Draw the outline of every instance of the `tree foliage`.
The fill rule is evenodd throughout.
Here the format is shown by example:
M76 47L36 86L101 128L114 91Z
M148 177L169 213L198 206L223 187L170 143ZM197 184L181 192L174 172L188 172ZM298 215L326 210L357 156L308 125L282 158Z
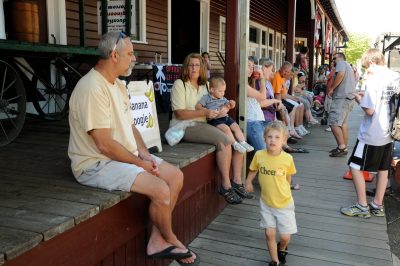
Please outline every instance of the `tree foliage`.
M360 34L350 34L349 38L349 42L347 43L347 47L344 51L345 57L346 55L346 60L351 64L355 65L358 59L360 59L363 53L369 48L370 48L370 40L368 36Z

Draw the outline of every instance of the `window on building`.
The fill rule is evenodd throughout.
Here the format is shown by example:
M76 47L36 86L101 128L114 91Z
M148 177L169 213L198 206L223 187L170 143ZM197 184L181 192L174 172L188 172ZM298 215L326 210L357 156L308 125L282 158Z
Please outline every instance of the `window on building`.
M269 50L268 53L268 58L272 60L274 59L273 54L273 50Z
M267 57L268 57L267 50L268 50L267 41L267 37L268 29L264 28L262 29L260 29L261 34L260 47L260 57L264 58Z
M282 62L281 45L282 40L281 39L281 34L277 32L275 34L275 65L276 69L280 68Z
M267 32L266 31L262 31L262 45L266 45L267 36Z
M270 32L269 35L269 42L268 43L270 44L267 44L271 47L273 47L273 45L274 37L272 32Z
M282 56L281 58L282 62L287 60L286 57L286 36L284 35L282 35L282 47L281 52L282 50Z
M249 41L255 43L257 43L257 28L251 27L249 29Z
M261 59L266 57L272 60L278 68L281 65L286 56L286 35L276 32L272 29L253 21L250 21L249 30L249 46L248 55L254 55Z
M219 29L219 51L221 52L225 52L226 42L226 18L220 16Z
M131 0L131 15L130 36L134 42L146 42L146 0ZM125 14L125 1L107 1L108 27L107 31L126 31ZM97 1L98 25L98 34L101 35L103 31L102 30L101 1ZM123 2L123 4L120 3Z
M268 34L268 57L269 59L274 61L275 56L273 55L275 54L274 51L274 31L271 29L269 29Z
M261 57L265 58L266 56L267 58L267 49L263 48L261 50Z
M132 2L132 10L131 31L133 41L146 42L146 0L135 0L133 1Z

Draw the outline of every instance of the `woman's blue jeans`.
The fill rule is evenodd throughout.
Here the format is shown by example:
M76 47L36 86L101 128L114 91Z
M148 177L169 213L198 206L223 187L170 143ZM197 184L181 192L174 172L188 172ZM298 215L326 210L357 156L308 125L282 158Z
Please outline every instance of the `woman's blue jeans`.
M254 151L256 151L261 150L266 148L266 145L264 137L264 132L265 128L269 122L270 121L248 121L247 124L247 142L254 147Z

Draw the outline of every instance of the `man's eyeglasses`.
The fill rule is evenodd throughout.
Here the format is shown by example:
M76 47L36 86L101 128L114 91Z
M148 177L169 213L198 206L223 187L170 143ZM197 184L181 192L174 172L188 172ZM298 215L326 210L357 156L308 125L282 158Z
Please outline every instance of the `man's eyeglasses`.
M191 68L200 68L201 65L199 64L189 64L188 67Z
M118 43L121 39L124 39L128 37L128 36L125 32L121 31L120 31L117 39L112 51L115 51L116 48Z

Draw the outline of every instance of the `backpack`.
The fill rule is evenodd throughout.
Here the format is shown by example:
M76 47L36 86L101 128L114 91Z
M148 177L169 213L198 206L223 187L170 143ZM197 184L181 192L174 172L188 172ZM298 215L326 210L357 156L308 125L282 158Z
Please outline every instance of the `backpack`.
M394 93L390 97L389 101L389 105L390 115L389 113L390 121L389 119L390 125L390 134L394 140L400 141L400 109L400 78L399 76L394 83L396 84L394 89Z
M396 91L390 98L389 102L390 112L390 124L391 132L390 132L393 139L397 141L400 141L400 111L399 113L400 105L400 92Z

